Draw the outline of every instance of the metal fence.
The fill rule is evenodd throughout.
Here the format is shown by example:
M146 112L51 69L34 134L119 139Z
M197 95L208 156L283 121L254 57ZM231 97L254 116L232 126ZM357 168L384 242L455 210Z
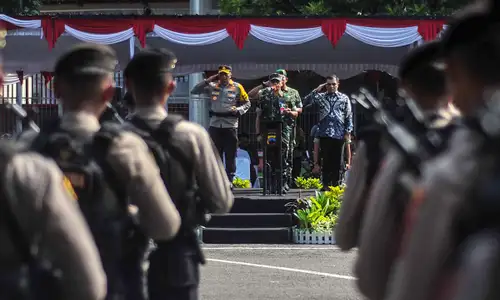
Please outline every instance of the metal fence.
M3 86L2 96L0 98L0 138L5 138L11 135L18 133L22 130L20 123L16 118L14 114L7 109L7 104L12 103L16 103L22 106L27 112L29 117L37 123L41 128L49 120L58 116L60 112L53 90L53 81L47 83L41 74L34 74L31 76L25 77L22 83L7 84ZM188 101L189 97L186 95L174 95L171 100L168 107L169 111L183 115L185 118L189 118L189 108ZM114 77L118 91L118 98L122 97L124 93L124 82L122 72L117 72ZM186 82L188 76L180 76L175 78L181 84Z

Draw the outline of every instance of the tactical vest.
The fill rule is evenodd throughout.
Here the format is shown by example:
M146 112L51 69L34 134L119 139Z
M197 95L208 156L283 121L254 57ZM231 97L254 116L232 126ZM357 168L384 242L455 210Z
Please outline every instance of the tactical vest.
M195 227L204 222L204 209L200 202L194 171L194 167L192 159L186 151L177 143L173 137L173 131L176 125L183 120L183 116L177 115L169 114L161 123L157 129L153 129L142 119L135 116L131 117L128 121L135 127L130 129L143 138L154 157L159 167L161 176L174 203L181 216L181 228L179 233L173 241L186 241L196 248L201 262L203 262L203 256L194 231Z
M61 280L50 264L40 259L33 250L36 249L24 234L9 204L11 200L7 198L7 194L4 187L5 178L0 180L0 225L7 233L20 259L23 263L19 268L6 271L0 269L0 299L4 300L62 300L61 289ZM0 174L4 175L8 164L15 153L19 153L19 149L12 144L4 142L0 142Z
M67 131L60 127L60 120L56 120L42 131L31 145L31 149L55 160L65 176L71 183L76 194L76 199L92 233L100 254L104 269L107 276L108 292L108 298L123 294L123 286L121 278L120 262L123 256L124 242L130 221L124 185L119 183L111 168L106 161L108 150L112 140L122 131L118 124L106 123L102 125L101 130L92 137L85 137Z

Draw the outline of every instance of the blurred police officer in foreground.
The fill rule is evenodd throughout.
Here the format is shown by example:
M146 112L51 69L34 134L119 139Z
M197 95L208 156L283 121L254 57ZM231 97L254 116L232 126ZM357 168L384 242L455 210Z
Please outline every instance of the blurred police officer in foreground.
M168 114L165 108L168 97L175 90L175 82L172 75L176 61L174 54L165 50L145 50L135 55L126 68L124 73L127 87L135 101L135 110L128 121L129 128L141 135L154 154L169 192L181 215L182 223L180 231L173 240L166 242L156 240L157 247L150 256L150 265L148 279L149 296L151 300L174 299L198 299L199 265L204 260L194 232L196 226L200 223L204 213L227 213L233 204L233 196L221 161L206 130L199 125L185 120L181 116Z
M0 221L0 299L10 300L21 299L66 299L99 300L104 299L106 292L106 280L97 249L86 223L70 193L71 185L64 181L61 172L56 164L34 153L25 153L20 149L2 140L0 147ZM2 58L0 52L0 95L3 85ZM5 45L5 35L0 32L0 51ZM45 267L45 273L41 269L47 260L51 265ZM56 270L61 272L60 281L55 275ZM37 248L37 253L32 252L33 246ZM55 287L59 290L50 290Z
M383 159L383 166L377 173L371 188L364 211L362 229L360 235L358 257L356 265L356 273L358 277L358 285L363 294L373 300L384 298L386 284L393 264L398 256L405 209L411 195L411 187L404 186L399 182L405 172L410 172L413 176L417 176L409 167L404 155L399 148L391 145ZM399 73L402 88L411 98L406 101L415 101L418 108L424 115L425 123L429 125L429 130L439 130L446 141L455 127L450 125L453 116L447 112L449 95L444 72L435 66L440 50L439 43L433 42L423 45L415 49L406 56L400 66Z
M239 117L247 112L251 105L249 98L243 86L231 79L232 67L224 65L219 67L218 74L211 76L195 86L191 92L193 94L198 94L207 93L210 98L210 122L209 133L220 155L221 159L225 159L226 172L229 180L232 183L236 169L236 155L238 144L238 123Z
M167 240L176 235L180 225L180 217L162 181L159 170L144 141L137 135L120 129L118 124L113 123L100 125L98 120L114 93L113 73L117 62L115 52L108 46L88 44L83 44L75 47L59 58L54 69L56 78L54 84L55 93L63 105L64 113L60 120L43 129L39 135L28 131L19 140L47 156L53 157L72 183L79 198L78 202L90 226L102 258L108 280L108 299L114 299L123 297L129 285L123 283L124 275L121 269L122 256L127 249L134 246L124 242L135 211L127 211L127 203L138 206L140 221L138 225L146 235L159 240Z
M413 196L403 242L402 257L394 273L393 280L388 291L387 299L396 300L419 300L436 298L449 299L457 288L456 281L460 265L458 260L459 246L468 236L480 229L487 214L479 214L485 190L490 192L497 203L499 193L490 188L499 186L497 181L489 185L483 185L489 180L496 178L498 162L498 148L494 147L495 139L489 139L488 127L497 130L497 123L483 122L483 109L492 113L493 120L498 119L498 100L491 96L500 88L500 31L499 22L492 15L476 12L454 22L445 32L442 42L442 48L446 69L446 74L454 101L466 120L467 128L457 130L452 137L449 148L440 156L426 164L423 173L423 178ZM491 11L498 14L498 10Z

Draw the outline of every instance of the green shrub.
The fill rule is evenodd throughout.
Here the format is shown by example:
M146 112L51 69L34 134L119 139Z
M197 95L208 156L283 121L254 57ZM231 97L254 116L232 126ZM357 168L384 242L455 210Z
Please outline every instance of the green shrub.
M232 183L235 188L251 188L251 184L250 180L246 180L242 179L235 177L237 178L234 178Z
M330 191L320 192L317 191L315 195L304 199L300 199L292 205L294 209L294 215L297 219L299 223L299 228L319 232L328 232L334 229L337 221L338 215L342 201L344 191L344 187L329 187Z
M322 186L321 181L319 178L311 178L297 177L295 180L295 182L298 188L301 189L316 189L318 190L323 188L323 184Z

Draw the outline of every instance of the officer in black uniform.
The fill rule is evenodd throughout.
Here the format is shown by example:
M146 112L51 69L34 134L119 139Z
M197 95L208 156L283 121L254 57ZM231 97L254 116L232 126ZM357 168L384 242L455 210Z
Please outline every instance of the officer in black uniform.
M184 120L181 116L167 113L165 108L168 97L174 91L175 83L172 75L176 62L175 55L167 50L157 50L146 50L137 54L127 66L124 73L127 87L135 101L135 108L127 123L126 128L140 135L146 142L155 157L165 184L181 215L182 222L179 234L171 241L156 241L157 247L150 256L150 265L148 277L149 300L179 299L198 300L199 272L199 264L205 262L195 234L195 227L204 222L204 213L227 213L233 204L233 197L227 177L219 155L206 130L198 124Z

